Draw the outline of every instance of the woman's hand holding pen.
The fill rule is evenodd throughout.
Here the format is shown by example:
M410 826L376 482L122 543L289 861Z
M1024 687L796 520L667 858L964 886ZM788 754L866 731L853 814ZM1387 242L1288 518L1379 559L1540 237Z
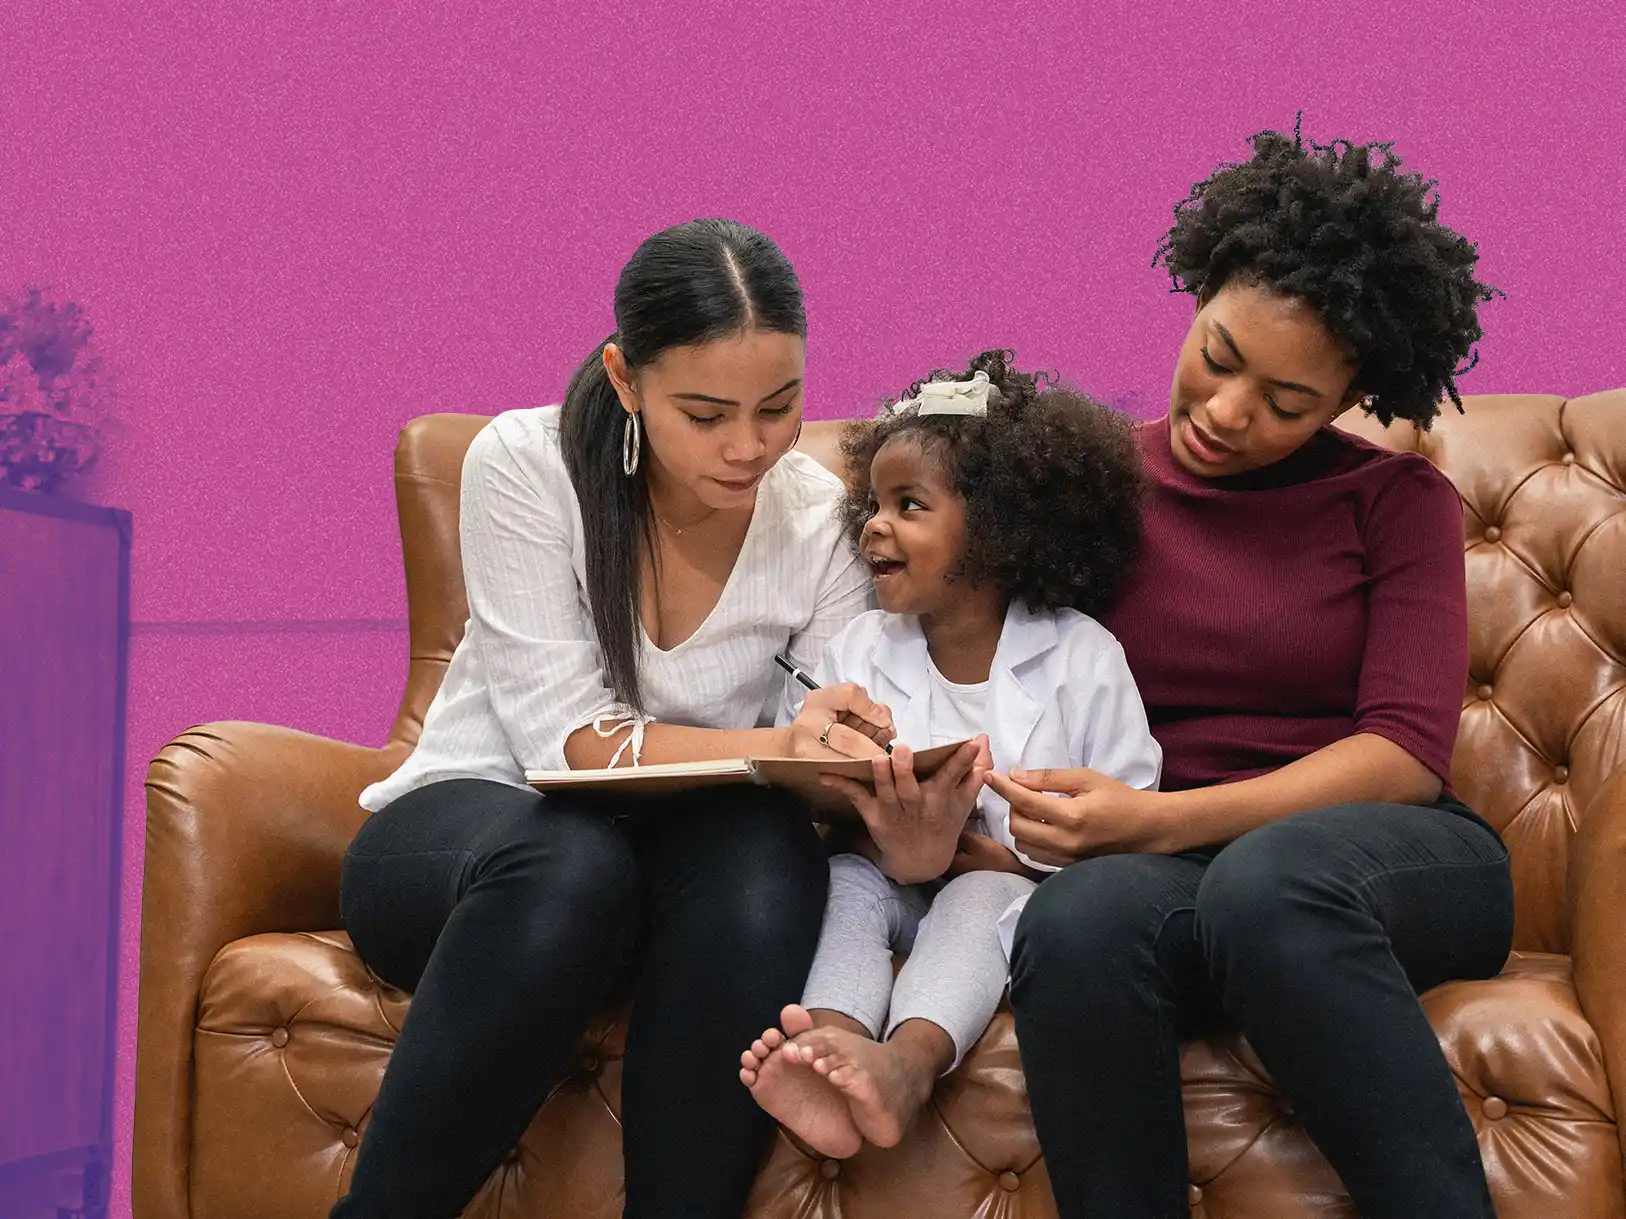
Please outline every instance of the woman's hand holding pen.
M783 654L775 654L775 662L809 692L796 719L786 729L791 756L869 758L873 770L874 788L833 774L821 776L821 782L846 794L860 815L881 858L878 864L884 873L900 883L915 883L941 876L954 860L961 833L993 764L986 734L962 745L935 774L921 782L913 773L913 753L904 745L893 746L895 732L889 709L873 702L862 688L851 682L823 689Z
M840 758L885 758L895 734L890 709L874 702L862 688L854 683L842 684L811 690L794 720L782 730L786 739L785 751L789 756L821 759Z

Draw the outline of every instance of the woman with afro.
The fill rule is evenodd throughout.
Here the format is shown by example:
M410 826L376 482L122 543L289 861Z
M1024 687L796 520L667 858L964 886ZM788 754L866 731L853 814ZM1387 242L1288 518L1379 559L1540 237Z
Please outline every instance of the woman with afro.
M1141 553L1104 623L1121 642L1164 756L1161 790L1145 792L1084 769L987 778L1009 804L1016 847L1038 862L1064 866L1035 889L1014 932L1011 995L1032 1110L1062 1217L1174 1219L1189 1214L1179 1040L1223 1026L1241 1030L1366 1219L1493 1216L1474 1132L1417 994L1446 980L1495 976L1509 952L1514 908L1507 851L1493 829L1451 794L1449 770L1468 664L1461 505L1451 483L1421 456L1379 449L1328 426L1350 409L1427 428L1445 400L1462 408L1454 380L1481 335L1476 309L1495 292L1475 279L1476 248L1437 220L1433 183L1403 172L1388 145L1312 144L1264 131L1247 163L1223 166L1182 201L1159 254L1176 288L1196 296L1196 315L1176 361L1168 415L1137 431L1148 487Z

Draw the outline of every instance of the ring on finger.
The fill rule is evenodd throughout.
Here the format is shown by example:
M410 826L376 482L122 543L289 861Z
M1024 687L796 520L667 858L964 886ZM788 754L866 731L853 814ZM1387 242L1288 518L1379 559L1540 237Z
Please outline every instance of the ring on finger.
M817 739L820 744L827 747L829 746L829 732L840 722L833 719L821 733Z

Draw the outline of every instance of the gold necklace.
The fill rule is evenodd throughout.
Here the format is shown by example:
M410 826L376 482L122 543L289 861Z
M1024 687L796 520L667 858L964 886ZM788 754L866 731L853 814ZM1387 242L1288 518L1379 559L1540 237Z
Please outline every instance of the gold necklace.
M707 520L717 512L718 508L713 508L710 512L680 528L674 525L658 512L654 513L658 521L665 526L676 536L681 536L686 532Z

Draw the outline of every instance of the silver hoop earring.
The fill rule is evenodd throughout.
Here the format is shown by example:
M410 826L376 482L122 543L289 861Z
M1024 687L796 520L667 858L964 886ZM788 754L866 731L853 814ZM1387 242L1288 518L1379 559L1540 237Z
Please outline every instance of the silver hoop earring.
M637 412L628 412L623 435L623 471L626 476L630 477L637 471L641 454L641 425Z

